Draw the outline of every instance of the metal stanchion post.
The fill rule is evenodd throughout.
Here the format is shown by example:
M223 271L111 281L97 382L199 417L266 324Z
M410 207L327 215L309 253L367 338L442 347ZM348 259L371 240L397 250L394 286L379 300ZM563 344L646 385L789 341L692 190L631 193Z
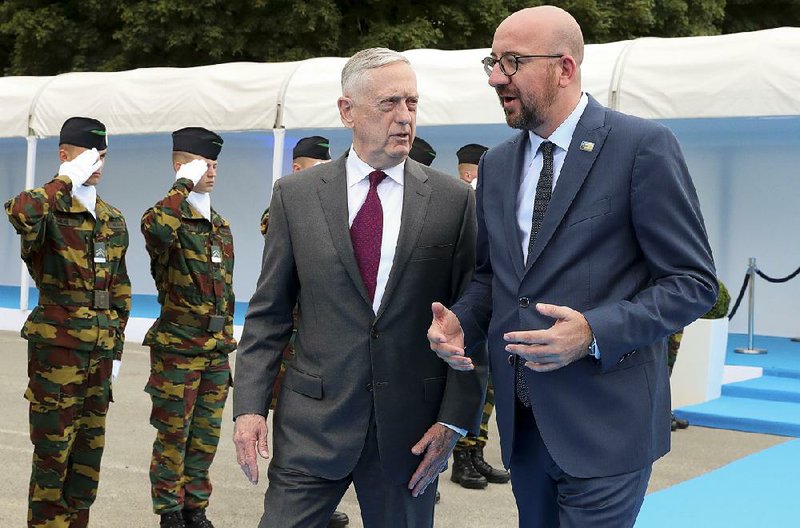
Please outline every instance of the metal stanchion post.
M767 353L767 349L761 348L754 348L753 342L754 338L754 314L755 292L755 283L757 266L755 257L750 257L748 267L749 280L748 301L748 348L736 348L735 353L752 354L763 354Z

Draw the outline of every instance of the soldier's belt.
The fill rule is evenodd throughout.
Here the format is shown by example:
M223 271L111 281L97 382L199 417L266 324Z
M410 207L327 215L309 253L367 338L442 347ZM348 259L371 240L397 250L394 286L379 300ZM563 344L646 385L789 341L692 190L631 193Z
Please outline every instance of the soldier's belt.
M110 294L108 290L77 290L55 289L41 289L39 293L39 305L54 305L76 307L85 307L100 310L106 310L110 309Z
M206 330L210 332L219 332L223 330L225 325L225 316L219 315L201 315L171 310L162 310L160 316L160 320L180 325L193 327Z

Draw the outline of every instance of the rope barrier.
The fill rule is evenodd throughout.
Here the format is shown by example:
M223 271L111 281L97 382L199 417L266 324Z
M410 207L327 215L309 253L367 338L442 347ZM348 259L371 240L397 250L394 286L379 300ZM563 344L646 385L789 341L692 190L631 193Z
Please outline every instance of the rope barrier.
M759 276L769 282L776 283L781 283L786 282L792 279L797 276L800 272L800 266L799 268L787 276L782 278L773 278L768 276L761 271L757 269L756 272Z
M740 305L750 280L750 274L748 271L745 275L740 291L732 309L728 317L729 321L733 318L737 311Z

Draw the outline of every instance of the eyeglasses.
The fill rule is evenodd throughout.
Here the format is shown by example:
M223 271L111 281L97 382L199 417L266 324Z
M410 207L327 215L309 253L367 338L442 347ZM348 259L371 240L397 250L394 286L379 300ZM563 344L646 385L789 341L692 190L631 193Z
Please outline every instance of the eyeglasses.
M516 55L509 53L503 55L498 59L491 57L485 57L482 61L485 73L490 77L495 65L499 63L500 69L503 74L510 77L517 73L521 59L550 58L561 58L565 54L546 54L524 55Z

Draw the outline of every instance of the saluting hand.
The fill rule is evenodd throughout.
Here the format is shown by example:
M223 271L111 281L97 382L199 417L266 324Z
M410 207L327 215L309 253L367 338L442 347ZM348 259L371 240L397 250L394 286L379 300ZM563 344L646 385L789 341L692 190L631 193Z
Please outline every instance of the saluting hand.
M182 178L186 178L192 181L196 185L202 177L208 170L208 165L206 161L201 159L195 159L190 162L185 164L182 164L176 173L176 180Z
M592 331L583 314L568 307L548 304L538 303L535 307L539 313L555 319L555 323L548 329L540 330L508 332L504 336L504 340L509 344L505 346L506 351L516 354L526 360L525 366L537 372L547 372L561 368L587 355L589 346L592 342Z
M465 356L464 341L464 334L460 322L455 314L439 302L433 302L432 307L433 318L427 334L432 350L451 367L456 370L466 371L475 369L471 359Z
M66 161L61 164L59 168L58 174L66 176L70 178L74 187L83 185L94 173L102 167L103 161L99 159L99 154L96 148L92 148L83 152L70 161Z
M264 459L269 459L269 451L267 442L268 430L265 417L257 414L244 414L237 417L235 421L233 440L236 447L237 461L248 480L254 485L258 484L259 472L258 463L256 452Z

